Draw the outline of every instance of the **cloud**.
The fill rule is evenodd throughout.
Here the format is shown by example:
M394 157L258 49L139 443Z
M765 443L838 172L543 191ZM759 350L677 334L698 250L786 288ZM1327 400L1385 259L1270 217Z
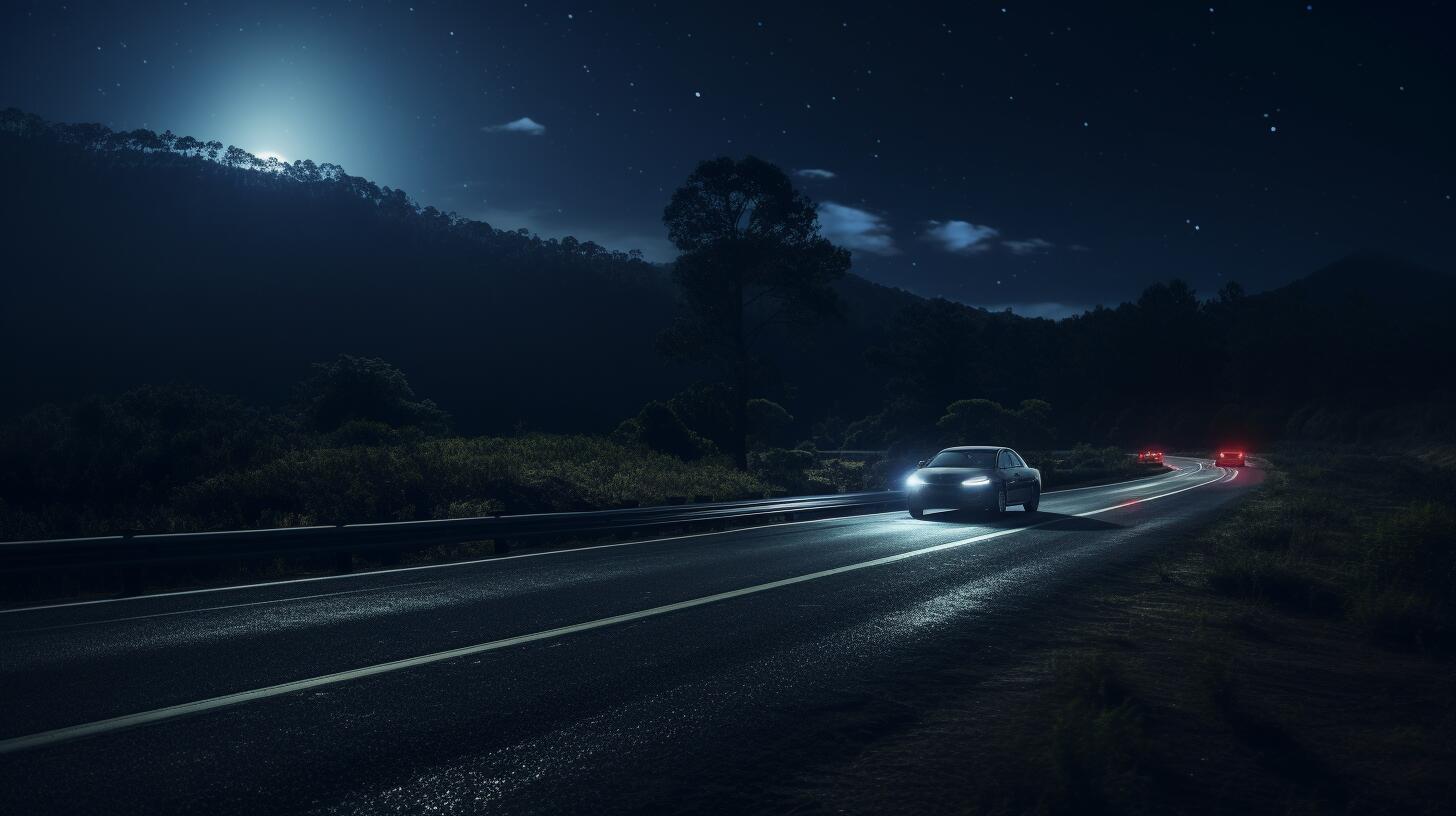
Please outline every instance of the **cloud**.
M894 255L900 253L894 243L889 225L879 215L860 209L826 201L818 205L818 215L822 234L833 243L848 249L882 255Z
M1014 255L1028 255L1045 253L1053 248L1054 244L1046 240L1038 238L1010 240L1003 241L1002 245Z
M935 221L928 222L929 228L923 237L939 244L947 251L963 254L978 254L990 250L992 240L999 236L999 230L989 226L977 225L965 221L954 220L945 222Z
M837 174L830 170L815 168L806 168L793 171L795 175L802 178L820 180L827 180L835 178Z
M489 132L508 132L521 133L537 137L546 131L546 127L527 116L503 124L484 127L483 130Z
M1076 252L1090 252L1091 250L1089 246L1077 243L1069 245L1069 249Z

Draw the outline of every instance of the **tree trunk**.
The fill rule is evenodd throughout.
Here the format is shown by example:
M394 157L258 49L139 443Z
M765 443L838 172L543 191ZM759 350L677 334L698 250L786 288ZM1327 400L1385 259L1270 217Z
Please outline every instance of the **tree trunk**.
M742 471L747 471L748 433L748 417L747 406L749 385L748 380L747 361L740 359L733 392L733 406L735 427L733 440L735 448L734 455L736 467Z
M733 399L734 432L733 436L735 465L741 471L747 471L748 433L748 424L747 406L749 387L749 362L744 327L746 307L743 298L744 291L741 274L737 280L735 304L737 308L733 333L735 345L735 376Z

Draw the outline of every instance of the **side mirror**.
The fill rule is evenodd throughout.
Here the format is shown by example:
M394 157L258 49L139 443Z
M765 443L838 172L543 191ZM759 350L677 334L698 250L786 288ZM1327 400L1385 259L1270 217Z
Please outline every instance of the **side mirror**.
M927 460L919 460L917 463L917 468L923 468L927 465Z

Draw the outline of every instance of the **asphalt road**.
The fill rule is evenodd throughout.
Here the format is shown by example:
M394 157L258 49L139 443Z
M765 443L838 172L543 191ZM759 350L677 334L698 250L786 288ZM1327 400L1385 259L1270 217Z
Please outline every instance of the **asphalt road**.
M633 812L672 806L709 810L744 807L746 780L768 785L805 758L774 753L858 698L914 679L911 668L970 637L990 652L1015 649L1023 616L1055 603L1066 589L1156 550L1260 481L1259 469L1219 469L1204 461L1169 458L1173 473L1151 479L1047 494L1035 515L1014 511L996 522L947 512L912 521L903 511L421 568L0 612L0 813L154 813Z

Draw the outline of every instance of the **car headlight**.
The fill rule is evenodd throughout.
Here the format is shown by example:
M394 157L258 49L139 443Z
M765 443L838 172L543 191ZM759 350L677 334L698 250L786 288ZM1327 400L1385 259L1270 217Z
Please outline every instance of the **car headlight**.
M966 479L960 484L965 487L974 487L987 485L991 482L988 476L977 476Z
M906 485L909 487L918 487L925 484L924 480L916 474L911 474L906 480Z

